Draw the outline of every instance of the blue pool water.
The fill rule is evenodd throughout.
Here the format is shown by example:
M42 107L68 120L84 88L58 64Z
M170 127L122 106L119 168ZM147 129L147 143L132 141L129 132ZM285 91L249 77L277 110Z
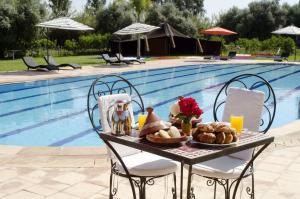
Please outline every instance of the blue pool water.
M0 85L0 144L18 145L25 146L98 146L103 144L92 130L86 110L86 99L89 87L96 76L87 76L85 77L67 78L54 80L40 81L24 83ZM158 69L121 73L121 75L133 83L142 95L145 105L151 105L155 107L155 111L162 119L167 119L169 106L176 101L177 95L184 95L196 98L201 107L206 111L203 117L204 121L212 121L212 104L222 84L237 75L247 73L259 74L270 82L274 89L277 97L278 103L277 111L273 128L289 123L299 118L300 86L300 67L289 64L256 64L216 65L192 65L179 67Z

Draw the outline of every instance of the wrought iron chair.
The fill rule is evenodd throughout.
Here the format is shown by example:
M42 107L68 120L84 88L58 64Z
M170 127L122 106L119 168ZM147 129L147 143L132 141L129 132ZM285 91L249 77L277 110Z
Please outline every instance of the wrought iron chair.
M107 146L111 164L110 185L109 198L112 199L117 194L118 188L113 186L113 176L119 176L128 178L132 190L133 198L136 199L135 187L137 187L139 192L139 198L144 199L146 198L146 185L154 185L154 180L157 178L173 175L174 181L174 187L172 190L173 198L176 198L176 176L177 164L167 159L146 152L142 152L132 148L103 140ZM99 108L99 101L101 101L103 97L113 98L117 101L119 97L129 97L132 103L131 114L136 115L144 112L144 103L137 89L128 81L122 77L117 75L105 75L96 79L92 84L88 92L87 107L90 121L94 129L99 135L103 132L106 132L110 130L105 124L102 128L102 124L108 123L107 118L104 114L102 119L100 111L103 107Z
M276 100L274 92L267 80L255 74L244 74L233 78L224 85L219 92L215 100L213 113L215 121L219 121L219 117L222 113L220 107L223 107L223 117L222 121L229 122L230 115L244 115L244 127L252 131L258 131L265 134L271 126L275 116L276 108ZM208 179L206 183L209 186L214 186L214 198L216 198L217 185L224 187L225 199L234 198L236 197L237 189L242 180L247 177L251 177L251 188L249 185L246 189L247 194L253 199L255 195L254 188L255 183L254 178L254 167L253 162L265 148L263 147L259 149L253 149L247 150L230 155L204 162L193 166L191 171L191 175L197 175ZM192 187L190 198L195 198L194 190ZM233 88L232 86L237 87L239 88Z

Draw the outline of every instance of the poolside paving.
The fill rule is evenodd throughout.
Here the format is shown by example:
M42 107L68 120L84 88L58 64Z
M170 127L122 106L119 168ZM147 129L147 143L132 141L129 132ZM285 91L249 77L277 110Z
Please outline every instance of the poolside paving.
M77 199L81 198L98 199L108 199L108 194L109 170L110 166L104 147L29 147L7 146L2 145L0 148L0 198L11 199L33 199L37 198L60 199ZM261 199L300 199L300 121L299 120L276 129L272 129L269 133L275 136L275 141L262 155L257 162L255 169L256 175L256 198ZM4 73L0 73L0 83L19 82L58 78L112 73L133 70L186 65L203 63L208 64L216 62L204 62L200 57L186 57L181 59L150 61L142 65L118 66L101 65L97 66L87 66L80 70L63 70L46 73L31 71L27 71ZM171 198L172 177L157 180L154 186L148 187L147 192L147 199L153 199ZM206 186L206 181L196 176L193 180L193 185L195 188L196 198L212 198L212 187ZM126 179L120 178L115 178L114 182L119 185L119 191L116 198L124 199L128 199L132 198L130 188ZM271 61L239 60L230 60L232 61L218 62L227 64L238 63L275 63ZM242 194L241 198L250 198L246 194L245 188L250 182L248 178L243 184ZM219 194L217 198L224 198L221 186L218 190Z
M106 149L102 147L24 147L0 146L0 198L8 199L31 198L44 198L57 199L74 198L107 199L109 189L108 185L109 179L109 162L106 155ZM295 132L294 125L299 126L300 120L290 124L277 129L271 130L270 134L275 135L275 141L263 154L256 163L256 198L263 199L277 198L300 199L300 190L298 187L300 183L300 131ZM154 186L149 187L147 198L151 199L172 198L171 194L172 178L168 177L157 180ZM212 187L208 187L204 179L196 176L193 180L193 185L195 189L196 198L212 198ZM118 177L113 180L119 186L119 191L116 198L124 199L128 199L132 198L128 180ZM241 185L241 198L249 198L246 193L245 189L250 183L250 177ZM218 198L224 198L222 188L218 187Z

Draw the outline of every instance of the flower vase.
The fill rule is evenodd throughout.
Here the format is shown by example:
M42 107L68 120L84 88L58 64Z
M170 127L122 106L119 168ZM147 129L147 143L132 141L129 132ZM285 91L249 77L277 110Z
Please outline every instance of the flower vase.
M181 125L182 133L186 135L186 136L190 136L191 134L192 127L192 123L189 121L190 122L186 122L182 121Z

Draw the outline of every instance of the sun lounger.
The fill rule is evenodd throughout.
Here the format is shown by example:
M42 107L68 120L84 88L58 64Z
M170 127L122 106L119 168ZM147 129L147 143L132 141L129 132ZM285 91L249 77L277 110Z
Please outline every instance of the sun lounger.
M139 59L131 58L124 58L122 54L120 53L116 53L116 56L119 61L124 62L130 62L128 63L137 62L141 64L146 62L144 61Z
M286 53L284 51L281 55L274 58L274 61L280 62L284 61L288 61L288 56L289 58L290 53Z
M52 56L48 56L44 56L44 58L47 63L47 64L52 65L53 65L59 68L64 67L72 67L74 69L81 69L81 66L77 64L72 63L58 64L56 62ZM48 59L46 58L48 57Z
M214 56L208 55L206 56L204 56L203 59L207 60L211 60L215 57Z
M230 51L227 56L220 56L220 60L227 60L232 59L236 56L237 52L233 51Z
M31 57L23 57L22 59L25 64L26 65L28 70L32 69L37 70L44 70L46 69L50 71L51 70L59 70L59 68L57 66L53 65L41 65L37 64L33 58Z
M105 64L118 64L123 63L117 59L119 58L114 57L111 57L107 54L101 54L102 59L107 63Z

